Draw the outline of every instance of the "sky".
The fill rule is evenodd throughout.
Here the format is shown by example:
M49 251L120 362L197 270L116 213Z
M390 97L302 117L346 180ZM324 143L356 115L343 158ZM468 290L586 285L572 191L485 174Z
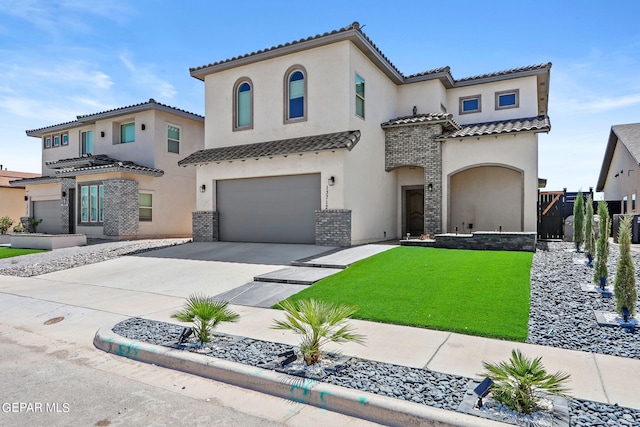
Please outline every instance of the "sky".
M41 172L41 140L26 136L25 131L75 120L76 116L144 102L150 99L204 116L204 83L190 76L189 69L337 29L358 21L365 32L402 74L408 75L448 65L455 79L552 61L549 102L551 132L539 135L539 177L548 179L547 190L586 190L596 185L611 125L640 122L640 1L547 0L529 1L500 0L391 2L383 1L326 0L311 2L270 1L76 0L0 0L0 164L12 171Z

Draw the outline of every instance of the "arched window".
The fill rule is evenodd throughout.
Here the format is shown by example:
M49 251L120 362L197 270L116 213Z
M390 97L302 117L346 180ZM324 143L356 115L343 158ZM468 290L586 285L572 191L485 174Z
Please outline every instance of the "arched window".
M306 112L307 108L306 97L306 70L300 66L294 66L289 69L285 75L285 122L306 120Z
M234 86L234 129L250 129L254 126L252 120L253 112L252 84L251 80L245 78L239 80Z

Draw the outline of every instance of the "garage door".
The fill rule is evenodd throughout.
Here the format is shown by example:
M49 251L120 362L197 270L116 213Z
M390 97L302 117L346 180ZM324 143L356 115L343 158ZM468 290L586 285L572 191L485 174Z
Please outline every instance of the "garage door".
M42 223L37 226L36 232L54 234L61 234L61 200L53 200L51 201L37 201L33 202L33 215L36 220L42 219Z
M217 181L217 206L219 214L219 226L220 240L225 241L291 243L315 243L315 210L320 209L320 174L303 175Z

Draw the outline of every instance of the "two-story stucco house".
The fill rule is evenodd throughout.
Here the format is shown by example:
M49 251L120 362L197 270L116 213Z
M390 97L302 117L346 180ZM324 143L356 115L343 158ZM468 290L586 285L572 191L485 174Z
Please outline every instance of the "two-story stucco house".
M462 79L454 79L448 66L410 76L403 75L361 30L357 22L342 29L191 69L191 75L205 83L205 148L182 159L180 165L197 169L197 210L193 215L193 240L282 242L345 246L412 235L483 230L535 231L538 181L538 133L551 130L547 113L550 64L529 66Z
M177 162L187 154L203 148L204 120L202 116L162 104L151 99L147 102L93 114L78 116L76 120L65 123L27 131L27 135L40 138L42 142L42 177L11 182L26 188L26 217L42 220L36 231L55 234L82 233L89 237L117 239L139 237L191 237L191 213L196 207L195 184L195 171L179 167Z

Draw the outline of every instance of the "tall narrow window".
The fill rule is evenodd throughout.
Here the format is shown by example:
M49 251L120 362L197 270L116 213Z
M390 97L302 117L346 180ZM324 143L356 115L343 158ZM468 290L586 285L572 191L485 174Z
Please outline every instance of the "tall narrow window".
M53 142L54 147L56 147L60 146L60 137L59 135L55 135L54 138L54 144Z
M128 124L124 124L120 125L120 143L127 143L134 142L135 140L135 123L126 123Z
M356 74L355 82L356 96L356 114L360 117L365 118L365 81L363 78Z
M306 85L305 70L299 66L294 66L285 74L285 85L286 91L285 98L286 102L285 109L285 122L304 120L306 117Z
M44 138L44 147L47 148L51 148L52 144L52 141L50 136L48 136Z
M636 211L636 193L632 193L631 202L631 210L634 214Z
M152 194L148 194L140 193L139 196L139 221L152 221Z
M64 146L67 146L69 144L68 133L64 133L66 134L62 134L62 140L61 144Z
M80 219L83 224L89 222L89 187L83 185L80 189L81 197L80 204L80 208L81 212Z
M180 128L176 127L177 126L168 125L168 152L173 153L179 154L180 150Z
M234 88L234 129L240 130L241 129L251 129L253 125L252 120L252 111L253 107L252 94L252 85L251 81L245 78L237 82Z
M89 184L80 186L80 223L87 225L97 225L104 221L104 184Z
M622 207L622 214L626 214L629 213L628 210L628 197L626 194L623 198Z
M92 137L92 131L83 131L85 132L81 132L81 155L89 155L93 154Z

